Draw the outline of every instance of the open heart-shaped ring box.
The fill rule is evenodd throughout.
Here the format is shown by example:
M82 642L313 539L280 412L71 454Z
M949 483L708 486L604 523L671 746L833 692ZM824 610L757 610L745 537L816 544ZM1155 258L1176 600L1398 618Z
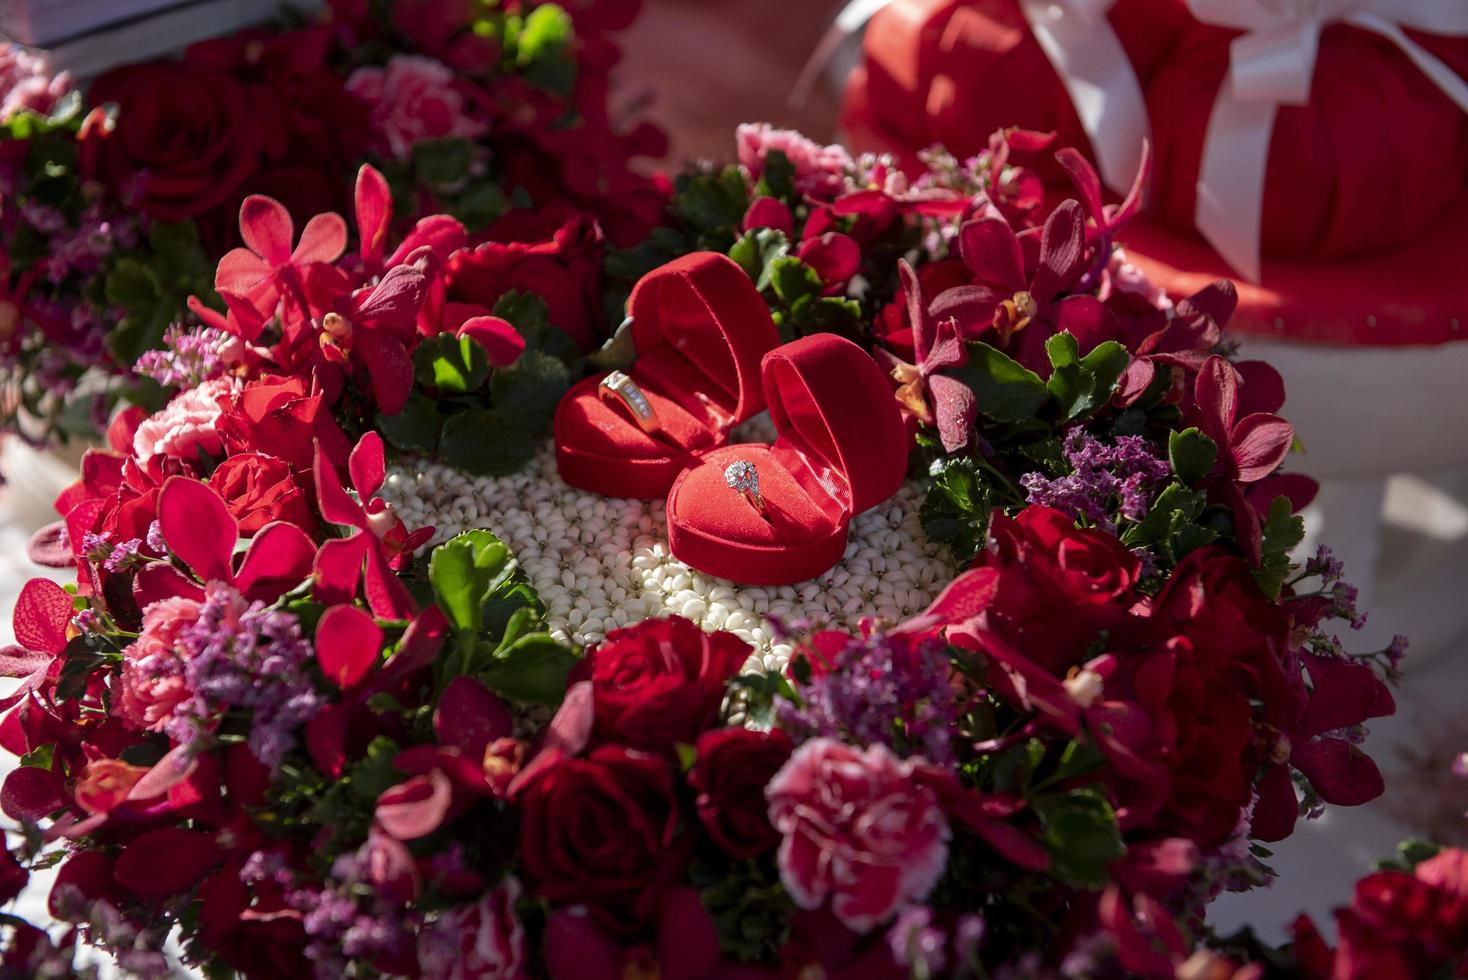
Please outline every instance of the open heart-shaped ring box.
M780 342L768 308L746 273L726 255L704 252L686 255L651 272L636 284L627 302L637 360L626 372L588 378L573 386L558 405L554 423L557 463L562 478L570 485L608 496L654 499L663 495L696 453L725 444L731 427L764 410L764 398L759 382L760 358Z
M749 585L787 585L815 577L835 565L843 556L852 517L886 500L899 489L907 466L907 435L886 375L860 346L831 334L809 336L771 351L762 362L763 389L778 436L773 444L731 444L701 452L670 488L667 506L669 543L674 556L693 568ZM759 490L748 495L734 485L726 474L732 464L751 464ZM734 484L749 485L750 467L737 467Z

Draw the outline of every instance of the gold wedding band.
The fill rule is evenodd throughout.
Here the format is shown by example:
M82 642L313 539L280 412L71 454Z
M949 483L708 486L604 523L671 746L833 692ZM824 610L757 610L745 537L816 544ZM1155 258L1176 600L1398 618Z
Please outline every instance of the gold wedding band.
M634 381L622 371L612 371L600 383L598 387L599 396L610 403L622 406L632 417L635 423L647 434L655 435L661 432L662 427L652 406L646 395Z

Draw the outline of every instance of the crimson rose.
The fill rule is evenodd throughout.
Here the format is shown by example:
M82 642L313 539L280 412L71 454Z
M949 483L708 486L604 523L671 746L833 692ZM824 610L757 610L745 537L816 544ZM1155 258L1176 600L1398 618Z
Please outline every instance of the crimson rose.
M299 473L309 473L313 462L315 441L319 440L329 459L339 465L346 460L349 449L346 438L332 417L329 406L321 393L308 390L307 382L301 377L265 376L248 384L226 405L217 426L230 453L244 453L261 446L269 447L273 454L291 465Z
M226 73L202 70L183 61L166 60L117 68L95 80L89 95L95 104L110 103L117 105L116 130L94 129L89 138L99 141L86 151L94 154L99 175L124 201L136 193L141 211L157 220L173 222L190 218L223 204L258 168L262 146L262 120L253 111L246 89Z
M727 681L737 673L752 651L748 644L729 632L706 633L688 620L677 616L644 622L609 633L603 642L591 649L572 681L589 678L593 687L595 733L598 739L672 757L676 744L695 744L700 734L716 724Z
M753 858L774 848L781 839L769 820L764 791L770 780L789 758L793 749L789 735L779 730L761 732L745 728L726 728L704 733L697 741L697 763L688 775L689 783L698 793L696 804L699 817L706 831L725 852L738 859Z
M533 211L524 209L509 212L490 227L484 237L489 240L473 249L458 251L449 262L447 273L450 299L491 308L509 291L516 290L537 294L547 303L551 323L571 337L584 352L599 345L605 334L601 295L601 260L605 249L601 233L593 218L569 205L558 202Z
M524 866L538 895L554 903L587 903L605 926L620 932L640 926L656 911L661 885L680 874L684 854L673 846L678 817L672 769L664 759L618 746L601 746L582 759L565 758L538 771L522 789L521 849Z
M283 521L297 525L308 533L313 533L316 525L305 490L297 481L290 465L276 457L256 452L249 452L230 457L220 464L208 481L210 486L217 491L238 523L240 533L248 537L272 521Z

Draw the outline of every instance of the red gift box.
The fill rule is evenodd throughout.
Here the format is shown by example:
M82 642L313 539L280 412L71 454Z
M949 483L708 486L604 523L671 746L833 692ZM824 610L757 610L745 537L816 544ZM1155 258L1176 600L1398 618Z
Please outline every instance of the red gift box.
M908 455L906 431L886 377L870 356L855 344L833 335L813 335L773 350L762 361L764 392L778 436L773 445L735 443L702 453L674 483L668 495L668 535L673 555L698 570L747 584L782 585L811 579L835 565L843 556L850 519L890 497L901 485ZM741 459L756 466L766 515L725 482L725 468Z
M723 446L732 427L764 409L759 373L760 358L780 342L767 306L744 271L727 256L706 252L686 255L646 275L635 287L627 303L638 360L625 373L643 390L662 428L657 436L644 431L627 410L600 397L601 375L582 380L564 396L554 417L554 433L559 473L568 484L604 495L652 499L661 497L697 452Z

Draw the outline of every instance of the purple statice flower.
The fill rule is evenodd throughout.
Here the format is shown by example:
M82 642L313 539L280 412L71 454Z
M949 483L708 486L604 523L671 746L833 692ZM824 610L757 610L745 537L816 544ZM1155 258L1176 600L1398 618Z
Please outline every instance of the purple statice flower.
M1406 656L1409 648L1408 638L1404 635L1396 634L1386 649L1385 656L1391 670L1395 671L1400 669L1400 665Z
M148 548L159 555L167 555L167 545L161 529L161 521L155 519L150 524L144 540Z
M164 333L164 348L146 352L140 357L135 367L136 373L153 379L167 387L190 388L221 375L225 368L225 352L233 340L227 333L213 327L186 328L181 325L173 325Z
M91 276L99 270L105 260L120 248L128 248L135 239L129 219L110 216L104 213L100 204L93 204L84 211L74 227L59 227L50 234L45 270L46 278L54 284L60 284L72 275Z
M1019 482L1028 492L1027 503L1052 507L1075 519L1084 519L1108 531L1115 531L1114 512L1131 521L1139 521L1146 516L1153 493L1172 476L1169 464L1155 453L1145 439L1139 436L1121 436L1110 446L1083 430L1077 428L1067 438L1062 451L1071 472L1052 479L1037 472L1025 474Z
M294 888L286 893L287 903L302 913L302 927L310 939L305 952L319 978L343 976L353 960L368 962L399 955L411 946L410 923L400 904L396 907L382 899L371 884L369 852L371 845L367 844L356 852L340 855L333 863L330 875L324 883ZM270 870L268 862L261 870Z
M287 612L270 610L261 602L250 603L233 587L211 582L197 620L183 631L179 639L184 650L185 680L192 697L180 704L170 725L169 734L181 743L197 744L221 714L231 709L245 709L251 713L250 749L260 762L274 769L297 742L296 731L325 705L325 700L315 689L307 668L314 655L297 617Z
M925 906L913 906L901 911L888 931L887 938L893 959L897 965L919 976L941 976L947 966L947 938L943 931L934 925L931 910Z
M1322 544L1318 548L1316 554L1307 560L1303 572L1304 577L1320 577L1324 585L1329 586L1342 579L1344 575L1344 565L1342 561L1334 557L1333 553L1329 546Z
M799 740L825 736L864 746L883 744L901 756L919 755L939 765L952 765L954 756L950 733L955 730L959 710L950 681L952 671L941 640L878 632L864 638L853 638L825 670L801 688L803 706L778 698L776 708L779 724Z
M112 549L103 562L103 568L109 572L118 572L123 571L139 560L139 550L142 544L142 539L134 538L119 543Z
M97 562L105 562L112 553L113 547L110 541L110 534L106 532L97 533L91 532L85 532L82 540L83 552L90 561Z
M987 933L987 924L980 915L974 913L960 916L954 932L954 951L960 967L977 963L979 950Z

